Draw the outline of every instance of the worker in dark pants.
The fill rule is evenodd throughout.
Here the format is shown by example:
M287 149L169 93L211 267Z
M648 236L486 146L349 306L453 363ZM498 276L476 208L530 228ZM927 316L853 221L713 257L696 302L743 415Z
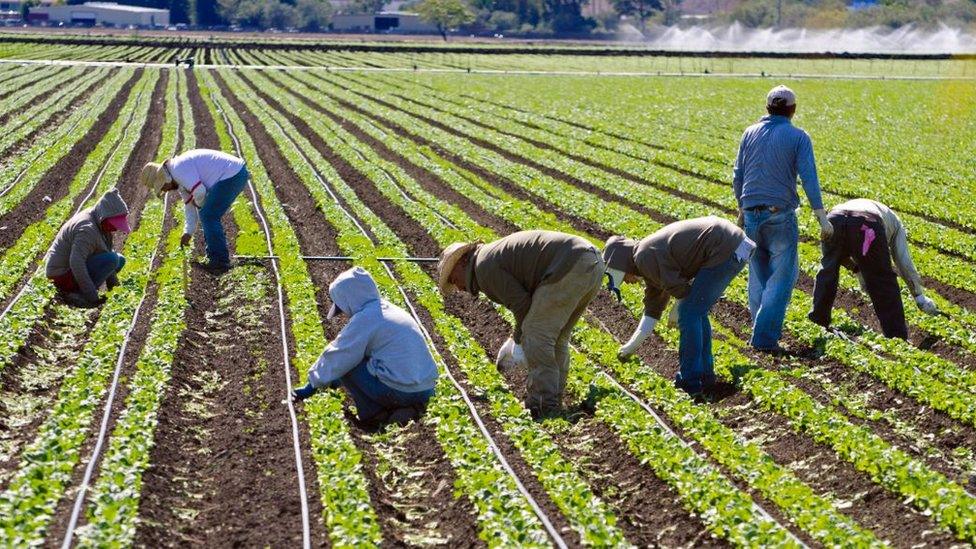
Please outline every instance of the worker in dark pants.
M827 217L834 228L833 238L822 242L823 256L820 269L815 280L813 308L808 317L811 321L829 328L831 312L837 291L841 265L858 274L863 288L869 295L886 337L907 339L908 331L896 273L891 261L893 253L896 267L908 284L920 309L929 314L937 314L938 310L934 302L925 296L921 281L908 252L906 235L902 223L891 209L877 202L864 199L855 199L833 208Z

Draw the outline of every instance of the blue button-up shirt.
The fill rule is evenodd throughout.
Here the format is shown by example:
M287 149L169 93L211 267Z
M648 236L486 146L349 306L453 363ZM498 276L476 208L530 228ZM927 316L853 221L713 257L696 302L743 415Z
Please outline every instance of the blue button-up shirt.
M744 131L733 171L733 191L741 209L759 206L773 206L784 209L795 209L800 205L797 189L797 175L801 179L804 191L813 209L820 209L824 207L817 173L811 139L805 131L792 125L788 117L768 114Z

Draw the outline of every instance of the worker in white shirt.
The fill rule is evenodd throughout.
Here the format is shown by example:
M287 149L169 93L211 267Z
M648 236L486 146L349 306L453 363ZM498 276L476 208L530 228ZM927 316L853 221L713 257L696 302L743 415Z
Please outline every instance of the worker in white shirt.
M141 174L141 182L157 195L174 190L178 190L185 206L185 230L181 240L181 246L188 245L198 225L202 225L208 260L207 269L218 274L230 269L230 258L224 229L221 219L247 184L249 175L243 160L237 157L220 151L205 149L194 149L160 163L146 163Z
M844 266L858 274L862 287L869 295L886 337L907 339L908 332L896 274L892 267L892 256L898 273L908 286L919 308L929 314L938 314L938 309L934 302L924 294L924 286L909 253L905 228L895 212L881 203L866 199L854 199L836 206L830 211L828 218L834 229L833 237L822 243L823 256L820 269L815 280L813 307L807 318L824 327L829 327L832 306L837 292L840 266Z

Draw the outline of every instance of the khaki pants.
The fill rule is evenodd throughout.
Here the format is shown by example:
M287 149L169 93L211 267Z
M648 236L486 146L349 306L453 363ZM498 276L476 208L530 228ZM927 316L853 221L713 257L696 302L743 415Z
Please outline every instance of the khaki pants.
M595 250L582 254L574 267L559 281L538 287L533 294L530 308L522 324L522 347L528 363L528 389L526 404L528 408L544 411L560 408L569 368L569 343L573 328L599 290L605 267L602 258Z

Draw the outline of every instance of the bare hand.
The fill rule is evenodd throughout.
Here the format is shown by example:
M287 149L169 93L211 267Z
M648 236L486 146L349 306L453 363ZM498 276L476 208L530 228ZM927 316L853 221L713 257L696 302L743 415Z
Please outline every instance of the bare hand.
M192 234L183 234L180 240L180 244L181 248L185 248L191 242L192 238Z

